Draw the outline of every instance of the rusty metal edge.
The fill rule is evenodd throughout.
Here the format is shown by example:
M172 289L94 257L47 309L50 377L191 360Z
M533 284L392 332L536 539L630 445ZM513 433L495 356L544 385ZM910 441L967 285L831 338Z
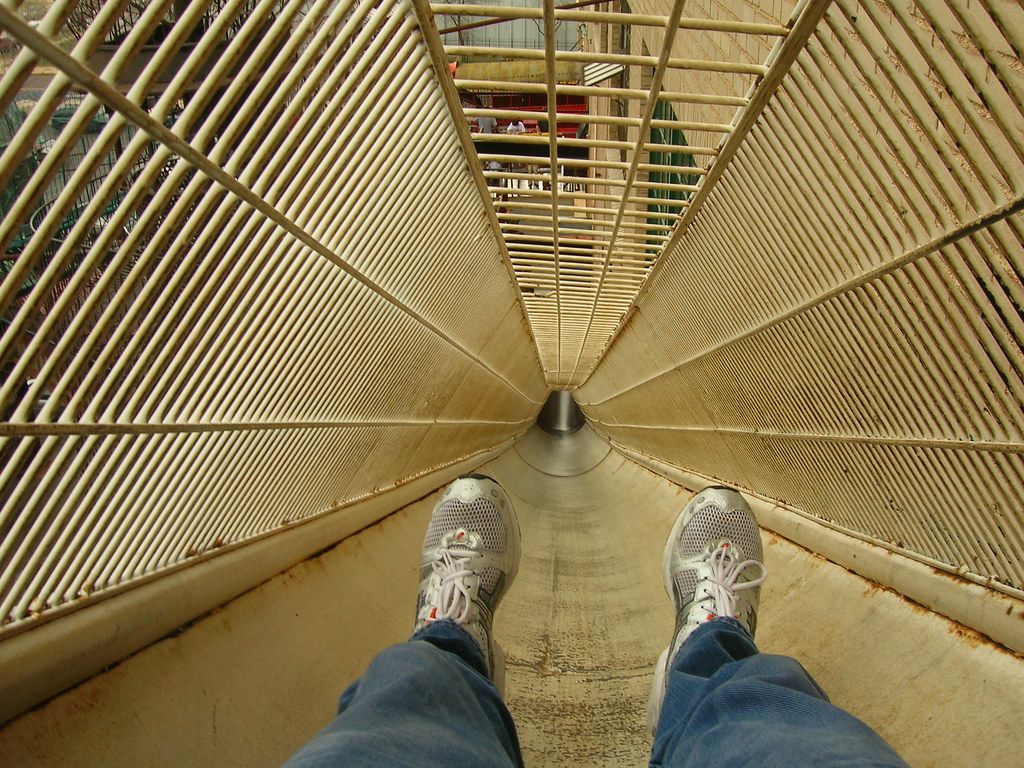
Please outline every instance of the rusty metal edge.
M24 713L97 674L221 606L267 580L439 488L458 475L482 465L514 445L515 439L385 490L375 496L222 553L83 606L74 611L0 640L0 727Z
M1024 656L1024 600L996 590L953 573L938 563L930 564L824 524L807 514L741 488L751 506L759 525L871 581L892 589L909 600L953 621L975 630L1011 652ZM674 466L637 452L611 441L613 448L627 458L656 473L693 491L722 482L718 479Z

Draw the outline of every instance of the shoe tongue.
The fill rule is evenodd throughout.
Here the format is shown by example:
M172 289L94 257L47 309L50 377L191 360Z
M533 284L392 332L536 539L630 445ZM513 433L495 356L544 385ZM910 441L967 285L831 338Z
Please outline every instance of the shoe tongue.
M464 528L459 528L449 534L447 539L449 547L463 547L471 549L477 547L478 543L478 535Z
M715 551L721 550L723 555L729 559L733 559L737 557L738 553L732 542L726 539L722 539L715 548Z

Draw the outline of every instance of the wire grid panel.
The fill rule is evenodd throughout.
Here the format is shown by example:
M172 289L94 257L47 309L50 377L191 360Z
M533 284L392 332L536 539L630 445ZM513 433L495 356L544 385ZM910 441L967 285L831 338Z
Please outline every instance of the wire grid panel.
M7 44L0 102L6 116L0 181L3 185L2 345L0 519L0 613L6 634L101 595L332 510L408 479L499 445L527 428L547 392L517 291L491 228L408 3L388 1L218 0L188 4L54 3L40 21L0 8Z
M544 31L543 46L537 44L535 33L525 40L446 45L445 49L467 118L483 126L473 136L476 157L487 183L496 218L528 312L547 379L555 388L573 388L593 369L698 190L766 72L768 59L790 32L797 5L779 0L758 4L740 2L553 3L549 0L522 7L431 4L439 28L451 28L451 18L496 28L532 20ZM554 29L577 23L580 40L570 51L556 41ZM527 83L511 66L539 66L545 75ZM606 78L587 82L584 73L592 66L605 66ZM499 122L497 131L485 126L491 117ZM491 72L471 78L461 72ZM576 78L562 74L575 65Z
M462 17L456 13L445 19L445 24L439 28L443 43L453 45L478 45L498 47L532 47L543 48L544 32L542 20L530 18L520 18L497 24L481 22L479 18L471 16ZM577 44L577 32L575 23L567 21L555 23L556 46L561 49L570 50ZM531 8L536 6L535 0L491 0L487 5Z
M1024 594L1024 412L1024 323L1021 312L1024 301L1024 65L1024 9L1016 2L969 3L950 0L907 0L884 4L840 0L831 6L724 175L645 291L625 328L594 375L576 392L585 410L614 441L651 456L776 498L829 522L1013 595Z

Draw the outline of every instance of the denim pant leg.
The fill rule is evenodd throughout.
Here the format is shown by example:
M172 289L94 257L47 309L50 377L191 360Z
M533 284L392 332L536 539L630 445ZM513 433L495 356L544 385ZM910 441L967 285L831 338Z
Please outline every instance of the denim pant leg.
M418 768L449 768L454 765L477 766L484 768L522 768L522 762L515 727L497 689L487 677L483 655L475 642L462 628L450 622L438 622L417 633L410 641L385 649L371 663L363 677L351 685L340 698L337 717L285 764L285 768L339 767L370 768L406 766Z
M717 619L700 626L682 645L668 676L668 682L650 765L671 768L720 766L769 768L773 766L886 767L907 768L905 764L880 736L851 715L829 703L826 696L800 664L791 658L759 653L747 631L734 619Z

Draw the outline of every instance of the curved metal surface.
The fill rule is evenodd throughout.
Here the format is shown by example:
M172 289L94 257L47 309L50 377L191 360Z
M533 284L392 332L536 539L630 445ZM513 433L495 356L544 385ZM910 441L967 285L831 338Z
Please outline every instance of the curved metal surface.
M556 437L570 434L578 430L585 424L586 420L570 392L562 390L552 392L539 413L537 423L544 431Z
M515 446L515 451L525 463L538 472L554 476L569 477L582 474L596 467L610 452L611 448L607 441L600 438L588 425L584 425L580 430L567 436L555 437L536 427L528 431Z
M0 755L19 768L146 766L272 768L331 719L340 693L384 646L405 640L413 622L419 548L436 492L263 585L189 628L146 650L0 730ZM691 493L613 452L575 465L588 468L561 477L538 471L514 449L477 469L498 478L512 497L524 533L521 572L495 616L495 635L507 653L506 699L517 723L527 768L560 768L570 765L616 768L645 765L650 744L645 725L645 705L654 661L671 633L674 617L659 574L664 537ZM881 732L913 766L969 766L1017 768L1019 751L1013 723L1024 705L1024 662L967 631L777 536L764 534L768 579L762 591L757 640L762 650L797 656L836 702ZM585 431L561 442L562 447L590 455Z

